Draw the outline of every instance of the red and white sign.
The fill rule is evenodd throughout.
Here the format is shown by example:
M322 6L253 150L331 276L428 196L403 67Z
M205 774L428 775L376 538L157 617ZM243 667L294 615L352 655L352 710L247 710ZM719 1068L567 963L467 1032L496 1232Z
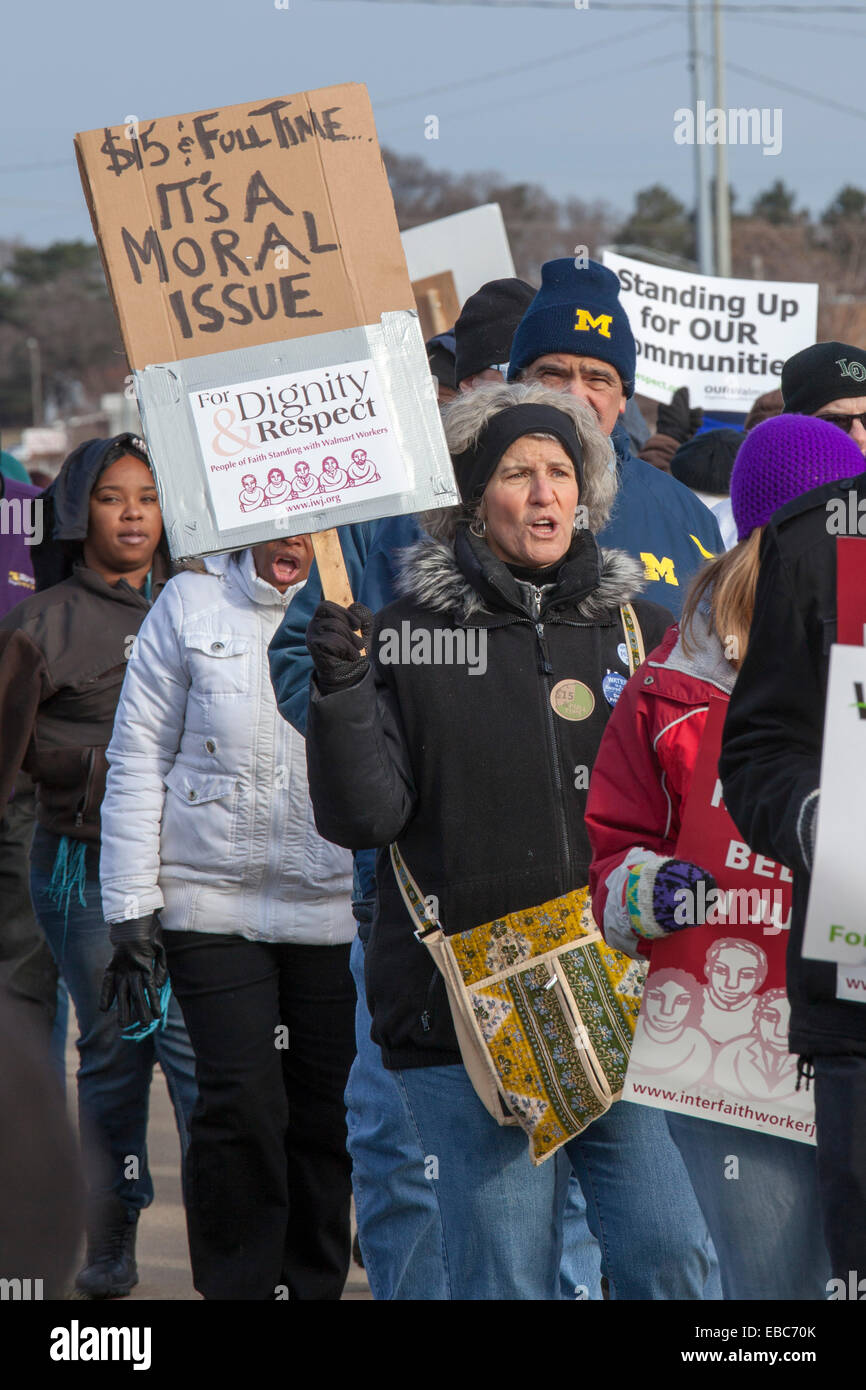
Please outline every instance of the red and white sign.
M727 702L713 697L677 844L677 856L706 868L716 879L720 893L699 895L694 916L707 924L684 929L654 944L624 1092L626 1100L814 1144L814 1106L811 1091L796 1090L797 1060L788 1050L789 1007L785 986L785 956L791 917L792 874L782 866L752 851L742 840L722 801L717 768Z

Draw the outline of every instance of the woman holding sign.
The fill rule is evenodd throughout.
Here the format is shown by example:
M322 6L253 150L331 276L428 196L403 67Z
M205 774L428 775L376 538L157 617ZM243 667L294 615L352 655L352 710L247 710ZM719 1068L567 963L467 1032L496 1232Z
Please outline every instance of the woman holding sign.
M436 1193L436 1234L443 1250L449 1298L558 1299L561 1222L569 1162L579 1177L614 1297L701 1298L712 1263L703 1219L662 1119L634 1105L617 1103L541 1167L532 1167L522 1131L499 1125L476 1094L461 1056L443 981L414 932L387 854L394 840L449 935L586 886L590 854L583 819L589 768L629 668L620 609L642 586L641 567L620 551L600 550L595 538L615 498L608 443L585 403L536 384L484 387L450 404L443 420L464 505L437 517L436 531L403 554L402 598L372 618L365 607L322 603L306 633L315 668L307 729L311 793L321 834L350 848L378 847L376 908L365 964L373 1038L396 1082ZM649 647L661 637L670 614L639 599L633 606ZM414 1258L409 1236L400 1258Z
M851 476L863 463L856 446L829 423L786 414L757 426L741 446L731 477L731 499L739 543L710 563L689 590L680 627L673 626L630 683L605 732L594 769L587 809L587 826L594 856L591 872L594 914L609 943L632 955L651 955L654 945L695 924L702 933L700 975L669 967L692 966L692 953L665 950L664 969L649 976L653 1015L639 1021L630 1076L653 1094L691 1090L707 1100L700 1113L668 1113L668 1126L683 1156L719 1255L724 1293L727 1299L824 1300L830 1269L819 1216L815 1149L809 1144L721 1122L722 1113L767 1112L771 1099L794 1111L805 1102L794 1090L793 1062L782 1039L784 990L763 989L771 951L783 972L785 941L771 913L760 924L728 915L715 940L707 907L720 901L713 875L677 855L677 844L712 700L728 700L746 649L758 575L761 536L772 514L788 501L826 481ZM704 999L696 1017L706 1063L702 1076L681 1076L671 1042L680 1024L675 1000L662 999L668 977L679 977L678 989L696 986ZM794 1119L779 1128L809 1133L808 1122Z

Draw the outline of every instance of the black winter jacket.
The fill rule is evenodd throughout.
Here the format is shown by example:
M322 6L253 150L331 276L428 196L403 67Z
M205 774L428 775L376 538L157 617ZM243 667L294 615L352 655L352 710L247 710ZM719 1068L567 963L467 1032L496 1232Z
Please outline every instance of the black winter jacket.
M416 941L392 871L386 846L395 839L424 894L436 896L442 925L451 934L586 885L591 854L583 821L589 773L611 709L602 682L610 693L628 669L619 608L643 587L641 567L621 551L601 551L590 532L579 532L553 586L541 592L520 584L486 546L461 527L454 548L426 539L407 551L401 587L404 596L377 614L371 641L373 664L356 685L323 696L313 685L307 729L308 770L317 826L326 838L354 849L377 847L377 906L366 956L367 993L373 1020L372 1034L389 1069L460 1062L443 983L425 947ZM396 638L404 655L427 640L445 642L462 629L486 645L486 671L466 664L418 664L394 659ZM658 643L671 620L668 610L641 600L635 606L648 651Z
M720 769L726 806L749 845L793 870L793 910L787 958L787 986L791 1005L790 1048L801 1055L866 1054L866 1006L836 999L836 965L800 957L810 881L813 823L817 805L830 649L836 638L836 537L828 532L828 502L854 491L858 499L866 498L866 474L826 485L796 499L776 513L763 538L755 609L746 656L734 687L725 724Z
M132 643L152 603L123 579L113 585L80 563L69 578L26 599L0 621L0 807L4 806L20 768L28 772L37 786L37 823L52 833L97 844L99 840L99 809L104 796L108 765L106 753ZM170 574L159 550L154 558L153 595L155 599Z

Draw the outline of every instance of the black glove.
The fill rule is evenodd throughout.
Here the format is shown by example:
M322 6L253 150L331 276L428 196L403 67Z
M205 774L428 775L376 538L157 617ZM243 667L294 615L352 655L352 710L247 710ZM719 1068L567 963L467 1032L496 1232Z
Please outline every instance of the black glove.
M167 981L168 972L157 912L146 916L110 924L109 938L115 949L112 959L105 972L100 1000L100 1009L107 1012L116 996L120 1023L122 1030L134 1024L148 1025L161 1017L160 992Z
M682 387L675 391L669 404L660 404L658 410L656 427L658 432L663 433L673 438L680 444L686 443L700 428L703 422L703 410L699 407L690 409L688 387Z
M354 603L346 608L329 600L319 604L307 628L306 642L314 663L319 689L323 695L356 683L369 668L369 660L361 651L368 651L373 621L372 610L360 603Z

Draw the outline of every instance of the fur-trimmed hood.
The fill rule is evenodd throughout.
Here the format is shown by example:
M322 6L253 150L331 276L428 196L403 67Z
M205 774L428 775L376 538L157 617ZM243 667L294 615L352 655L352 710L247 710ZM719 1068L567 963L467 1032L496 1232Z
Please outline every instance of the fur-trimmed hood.
M458 623L465 624L482 615L489 615L493 610L485 595L472 584L458 561L456 547L428 537L423 538L398 554L396 588L399 594L434 612L452 614ZM597 584L577 598L572 609L586 621L599 620L640 593L646 587L643 566L622 550L596 547L598 558ZM521 586L513 578L505 565L498 562L482 541L472 546L477 555L483 546L486 572L499 570L506 583L519 593ZM558 588L557 584L549 586L552 591Z

